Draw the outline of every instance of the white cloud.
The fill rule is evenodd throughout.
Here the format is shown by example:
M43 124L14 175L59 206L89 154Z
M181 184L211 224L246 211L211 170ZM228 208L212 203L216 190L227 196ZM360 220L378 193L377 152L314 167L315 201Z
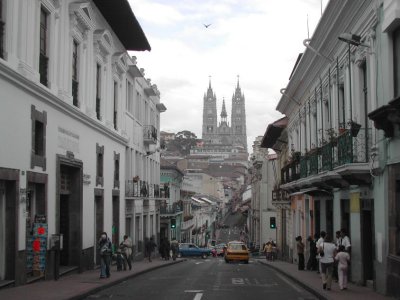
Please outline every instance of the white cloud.
M186 129L194 132L201 138L203 96L208 87L209 75L218 101L218 110L222 105L222 100L224 96L229 116L231 98L236 86L237 75L240 74L240 85L246 98L247 125L248 145L250 150L254 138L259 135L263 135L268 124L273 122L282 116L274 110L281 96L279 90L286 86L298 54L304 50L302 42L307 36L307 14L311 35L320 17L321 0L287 0L283 1L263 0L213 0L208 1L186 0L135 0L130 3L152 47L152 52L134 53L138 58L138 65L146 69L146 77L151 78L161 92L161 100L167 107L167 112L163 113L161 119L161 129L176 132ZM209 28L203 27L207 23L213 23Z

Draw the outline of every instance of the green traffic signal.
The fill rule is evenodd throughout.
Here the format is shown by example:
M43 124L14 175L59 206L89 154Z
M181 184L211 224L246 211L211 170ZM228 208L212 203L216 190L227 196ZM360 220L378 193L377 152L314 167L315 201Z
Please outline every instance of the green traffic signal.
M172 229L176 228L176 219L171 219L171 228L174 228Z
M271 229L275 229L276 227L276 218L274 217L270 217L270 227Z

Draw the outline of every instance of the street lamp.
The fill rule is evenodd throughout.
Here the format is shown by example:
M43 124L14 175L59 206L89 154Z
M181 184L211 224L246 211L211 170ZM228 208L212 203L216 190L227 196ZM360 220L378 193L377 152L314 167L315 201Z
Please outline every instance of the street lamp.
M339 35L338 39L349 44L349 45L353 45L357 47L360 46L366 47L370 48L370 46L361 42L361 36L350 33L343 33Z

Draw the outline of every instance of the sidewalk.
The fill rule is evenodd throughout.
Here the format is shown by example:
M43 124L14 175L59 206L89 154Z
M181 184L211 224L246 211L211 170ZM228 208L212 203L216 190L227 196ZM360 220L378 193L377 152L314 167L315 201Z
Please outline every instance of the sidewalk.
M348 289L341 291L337 283L333 281L332 284L332 289L329 291L322 289L322 281L319 274L314 271L299 271L296 264L286 262L277 260L272 262L268 261L264 258L259 258L258 262L267 266L288 277L320 299L344 299L342 300L352 299L374 300L395 299L393 298L384 296L375 292L371 289L366 287L360 286L350 283L348 285Z
M16 287L6 288L0 290L0 299L27 300L52 300L71 299L75 300L84 298L91 294L112 286L118 283L147 272L153 270L184 261L181 259L164 261L159 258L154 258L152 262L145 260L133 263L131 271L121 271L117 272L115 265L111 267L111 277L107 279L99 279L100 270L91 270L83 273L67 275L61 278L57 281L53 280L41 281Z

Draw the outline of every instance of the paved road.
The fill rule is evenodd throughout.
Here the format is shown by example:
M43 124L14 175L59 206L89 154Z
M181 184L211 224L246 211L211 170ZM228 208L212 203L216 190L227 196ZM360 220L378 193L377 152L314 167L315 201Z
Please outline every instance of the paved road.
M122 300L129 299L142 300L160 299L187 300L216 300L227 299L231 300L258 299L265 299L269 298L276 299L316 299L315 297L286 278L267 267L255 261L251 260L249 264L225 263L223 258L211 258L207 259L193 258L181 263L147 273L90 296L85 299L115 299Z
M240 221L243 217L241 213L238 213L234 214L229 214L225 219L224 224L230 227L227 228L219 229L218 238L217 243L226 243L229 241L236 240L240 240L240 232L243 231L243 226Z

